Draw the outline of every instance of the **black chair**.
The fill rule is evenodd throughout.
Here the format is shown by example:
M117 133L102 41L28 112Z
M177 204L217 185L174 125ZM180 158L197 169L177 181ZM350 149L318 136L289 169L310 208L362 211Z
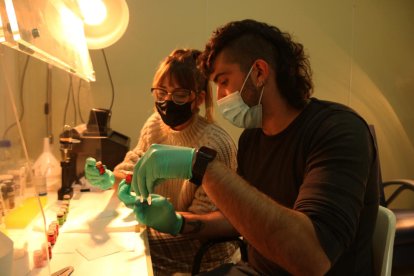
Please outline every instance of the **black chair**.
M241 258L242 261L247 262L247 246L245 242L242 238L238 237L233 237L235 238L222 238L211 240L206 241L208 242L203 243L198 251L195 256L193 262L192 273L190 274L195 275L199 273L204 254L212 247L218 244L229 242L235 242L238 246L240 250Z
M379 177L381 181L380 190L380 205L381 205L393 211L396 217L396 228L394 244L392 272L393 275L414 275L414 209L402 209L392 208L391 203L404 191L410 191L414 192L414 180L404 179L398 179L382 182L381 170L379 173ZM370 125L370 130L377 144L374 126ZM385 190L391 190L391 193L385 193ZM394 190L391 189L392 186Z
M414 181L406 179L395 179L397 180L386 181L382 183L383 193L385 194L384 189L391 189L391 186L395 188L388 197L383 196L382 205L392 210L396 216L396 230L394 244L392 274L395 275L405 275L410 272L414 276L414 209L397 209L390 206L393 201L404 191L409 191L414 192Z

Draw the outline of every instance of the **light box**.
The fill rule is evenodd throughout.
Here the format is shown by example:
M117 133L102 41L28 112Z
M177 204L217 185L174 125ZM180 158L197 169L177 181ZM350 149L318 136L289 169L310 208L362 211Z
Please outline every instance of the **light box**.
M73 74L87 81L95 81L95 74L90 57L86 41L82 20L77 12L73 11L67 1L61 0L0 0L0 15L1 19L0 42L8 46L37 58Z

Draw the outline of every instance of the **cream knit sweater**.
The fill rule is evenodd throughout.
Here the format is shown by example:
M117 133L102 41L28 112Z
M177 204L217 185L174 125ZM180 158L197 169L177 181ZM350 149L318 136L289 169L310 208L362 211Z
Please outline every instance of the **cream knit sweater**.
M207 146L216 150L218 154L216 158L232 169L236 169L236 148L235 144L229 135L220 127L216 124L207 122L204 118L197 114L193 118L191 124L181 131L176 131L172 129L164 123L158 113L154 112L148 119L141 130L140 137L137 146L126 154L124 161L115 167L115 171L119 170L132 171L139 158L146 152L150 145L154 143L199 148L202 146ZM207 196L202 187L198 187L187 180L179 179L171 179L164 182L156 187L154 192L168 198L172 203L177 211L188 211L199 214L206 213L216 210L216 208Z

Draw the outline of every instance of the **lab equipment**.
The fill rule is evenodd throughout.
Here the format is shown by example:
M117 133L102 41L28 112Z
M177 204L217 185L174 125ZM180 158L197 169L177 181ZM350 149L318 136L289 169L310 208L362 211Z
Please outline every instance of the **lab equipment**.
M74 9L68 6L69 1L59 0L55 1L41 0L9 0L7 1L0 1L0 28L4 32L0 32L0 42L10 47L39 59L80 77L88 81L95 81L95 75L87 46L81 15L77 13Z
M48 242L50 242L52 246L55 244L56 240L55 236L55 232L52 230L48 230L47 233L47 238Z
M50 149L50 142L48 137L43 138L43 151L37 159L33 165L33 175L36 180L34 185L37 185L39 195L46 194L47 190L56 191L60 185L61 181L61 167L58 160L52 153Z
M51 259L52 257L52 247L50 242L46 242L42 244L42 248L43 258L44 260Z
M12 162L11 145L11 141L6 139L2 139L4 140L0 140L0 174L3 173L7 172L7 170L11 168Z
M73 146L73 154L77 155L76 162L76 174L81 177L84 173L85 160L89 157L92 157L102 162L107 167L105 168L113 171L116 165L122 162L130 146L130 138L120 133L115 131L110 127L111 111L107 109L99 108L93 108L90 112L89 118L85 128L79 131L79 138L81 142Z
M60 147L62 156L61 165L62 170L61 187L58 191L58 199L63 201L64 195L68 195L73 196L73 191L72 184L78 180L76 173L76 156L73 152L73 145L79 143L80 143L79 136L76 130L75 130L68 125L66 125L63 132L60 136Z
M33 259L34 267L36 268L40 268L44 266L45 266L46 263L43 257L43 253L42 250L35 250L33 253Z
M88 123L86 125L81 125L74 128L66 125L60 139L62 156L61 166L62 168L62 187L58 196L60 200L65 193L72 195L73 191L72 184L75 182L80 183L79 179L85 174L85 161L88 157L92 157L102 162L108 170L113 170L117 164L121 163L129 149L130 138L115 131L110 128L110 123L111 111L104 109L97 109L95 108L91 110Z
M40 196L46 196L47 194L47 188L46 177L43 175L33 175L32 178L32 182L34 186L36 194Z
M13 274L11 275L28 275L30 270L29 255L27 242L26 241L22 247L17 247L15 244L13 255L13 269L12 267Z
M102 175L105 173L106 169L102 163L103 162L99 161L95 163L97 164L95 165L98 170L101 176Z
M130 185L132 181L133 174L129 172L125 172L126 175L125 180L126 184L129 184Z
M27 179L27 172L28 168L24 165L20 165L20 167L15 169L11 169L7 171L7 174L12 176L13 178L14 185L15 189L15 193L16 199L22 198L24 189L26 187Z
M5 209L3 210L6 211L10 209L13 209L15 205L15 195L14 191L15 189L13 180L13 176L11 175L3 174L5 175L0 175L0 188L2 199L3 204Z
M75 269L71 266L68 266L55 272L50 276L67 276L71 275L74 270Z
M7 276L12 275L13 253L13 241L3 233L0 230L0 275L2 275Z
M70 196L69 195L65 195L63 199L65 203L66 202L69 206L70 200Z
M14 186L13 182L9 181L11 182L6 182L5 186L6 186L7 197L8 201L8 208L10 209L14 209L15 207L15 195Z
M64 223L65 222L64 217L64 213L61 211L60 210L57 214L57 219L59 226L62 226Z

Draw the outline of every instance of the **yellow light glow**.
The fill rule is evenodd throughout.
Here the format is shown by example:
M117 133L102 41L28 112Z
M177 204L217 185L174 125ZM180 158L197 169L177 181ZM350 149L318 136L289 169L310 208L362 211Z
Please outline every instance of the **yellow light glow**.
M85 35L89 49L100 49L105 48L110 46L116 42L122 37L126 30L128 25L129 19L129 13L128 6L125 0L98 0L103 2L106 7L108 12L107 16L104 21L100 24L95 26L84 24ZM80 1L90 1L88 0L77 0Z
M6 41L5 37L4 28L3 30L3 25L1 15L0 13L0 43L2 43Z
M96 26L100 24L106 19L107 15L107 8L103 1L101 0L78 0L79 7L85 24L89 25Z
M13 35L14 40L19 40L20 38L19 30L13 3L12 0L5 0L5 5L8 17L10 23L10 27Z

